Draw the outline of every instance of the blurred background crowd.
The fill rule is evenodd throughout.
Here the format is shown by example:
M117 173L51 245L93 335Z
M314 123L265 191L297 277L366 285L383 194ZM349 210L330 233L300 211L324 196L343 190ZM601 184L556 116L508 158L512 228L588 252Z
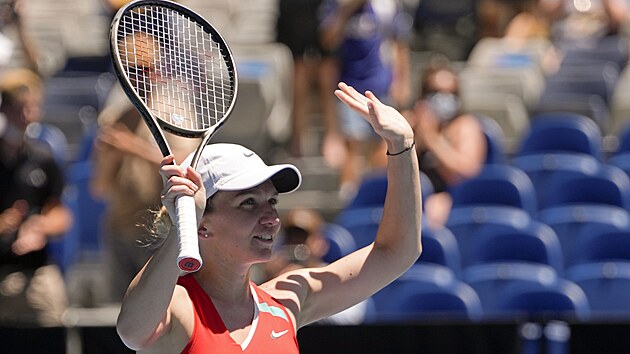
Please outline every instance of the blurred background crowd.
M240 81L238 99L232 116L213 141L237 142L256 151L268 162L293 162L305 176L301 190L284 197L278 207L285 222L274 261L257 269L260 282L286 269L327 263L370 242L376 230L385 192L385 147L361 118L344 108L333 95L336 83L343 80L361 91L370 90L402 112L414 128L422 178L425 219L423 256L405 276L366 302L328 322L343 324L401 320L406 315L445 313L475 321L524 311L531 314L544 311L583 320L597 316L630 316L630 133L630 71L626 69L629 54L630 0L180 0L215 25L234 52ZM124 0L0 0L0 324L56 326L67 324L69 310L117 306L130 280L151 254L142 244L162 187L157 170L161 156L142 120L119 87L109 59L109 24ZM196 144L169 136L179 162Z

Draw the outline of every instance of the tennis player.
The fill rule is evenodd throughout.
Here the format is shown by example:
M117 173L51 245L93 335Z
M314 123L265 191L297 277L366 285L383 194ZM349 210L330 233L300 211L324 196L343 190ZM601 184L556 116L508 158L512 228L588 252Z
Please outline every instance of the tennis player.
M288 272L257 287L250 279L250 269L253 264L268 261L280 226L279 215L276 206L279 194L293 191L299 187L301 180L300 172L292 165L267 165L253 152L241 146L232 144L211 144L205 148L196 171L188 167L174 165L172 156L164 158L160 171L165 180L162 201L166 211L158 215L156 226L162 239L159 248L129 286L118 318L117 331L127 346L140 352L165 353L299 353L296 331L301 327L344 310L366 299L405 272L420 256L421 198L418 162L413 147L413 132L407 121L398 111L382 103L370 92L362 94L341 82L335 96L370 122L375 132L385 140L388 150L388 189L380 228L373 243L333 263L320 268L306 268ZM194 195L197 208L199 246L204 265L198 272L182 276L176 263L178 244L176 230L168 220L175 215L175 198L181 195Z

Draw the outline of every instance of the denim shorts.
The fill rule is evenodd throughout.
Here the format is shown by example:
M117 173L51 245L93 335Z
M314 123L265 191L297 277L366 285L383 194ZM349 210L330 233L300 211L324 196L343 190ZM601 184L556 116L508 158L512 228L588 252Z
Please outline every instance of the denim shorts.
M378 140L380 137L374 131L370 123L366 119L342 102L340 100L337 104L337 109L339 128L342 135L348 139L359 141L367 141Z

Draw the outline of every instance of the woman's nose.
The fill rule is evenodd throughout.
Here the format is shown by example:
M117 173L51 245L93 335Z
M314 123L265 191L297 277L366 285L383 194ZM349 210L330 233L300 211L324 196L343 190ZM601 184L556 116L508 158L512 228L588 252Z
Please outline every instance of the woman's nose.
M276 209L270 206L268 210L262 215L260 222L265 225L270 226L275 226L279 224L280 223L280 219L278 213Z

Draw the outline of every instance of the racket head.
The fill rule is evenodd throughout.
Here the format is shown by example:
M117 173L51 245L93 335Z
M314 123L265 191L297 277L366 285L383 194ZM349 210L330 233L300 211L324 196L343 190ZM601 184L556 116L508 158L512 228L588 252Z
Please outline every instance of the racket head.
M177 135L192 138L204 137L215 132L229 116L234 106L238 90L237 72L232 53L226 41L210 23L193 11L179 4L162 0L140 0L128 3L119 10L112 21L110 33L110 50L115 71L126 94L142 115L150 128L158 125L164 130Z

